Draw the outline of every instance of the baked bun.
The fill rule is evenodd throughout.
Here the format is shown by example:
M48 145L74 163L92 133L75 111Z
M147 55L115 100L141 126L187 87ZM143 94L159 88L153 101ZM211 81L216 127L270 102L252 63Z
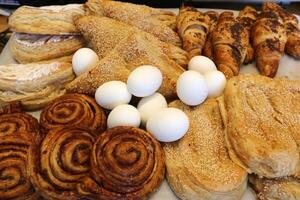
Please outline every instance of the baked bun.
M186 113L190 121L190 127L187 133L181 140L174 142L165 144L164 149L166 158L167 178L170 185L178 197L185 200L192 200L197 199L206 200L219 199L226 200L241 199L246 188L247 184L247 174L245 170L230 160L225 144L223 123L217 101L214 99L209 99L202 105L195 107L190 107L177 100L171 103L169 106L181 109Z
M21 63L29 63L53 59L61 57L70 55L80 48L84 46L84 40L81 36L67 35L59 36L61 35L38 35L34 34L14 33L11 38L10 43L10 48L13 55L16 60Z
M12 31L16 32L36 34L66 35L73 34L79 34L73 22L73 17L84 14L85 12L82 5L78 4L68 4L70 5L56 6L33 7L27 6L23 6L19 8L10 16L9 21L9 26Z

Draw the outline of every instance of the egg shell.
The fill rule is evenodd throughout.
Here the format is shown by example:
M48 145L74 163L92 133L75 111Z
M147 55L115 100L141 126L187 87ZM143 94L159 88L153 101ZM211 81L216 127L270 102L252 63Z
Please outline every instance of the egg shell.
M131 72L128 78L127 83L128 91L133 95L137 97L144 97L149 96L153 94L158 90L162 83L162 79L163 79L161 71L156 67L148 65L144 65L137 68Z
M116 107L112 110L108 116L107 121L107 126L108 128L112 128L118 126L128 126L139 127L141 120L140 114L139 112L134 106L126 104L124 104Z
M213 61L209 58L204 56L195 56L189 61L188 65L188 69L191 70L196 71L202 74L203 75L208 72L217 70L216 66Z
M98 56L92 49L88 48L81 48L76 51L72 58L72 64L74 73L78 76L88 71L94 66L96 65L99 60L99 58Z
M219 96L222 94L227 82L225 75L222 72L218 71L213 71L209 72L204 75L207 87L208 87L208 97L210 98L214 98Z
M114 108L119 105L126 104L130 102L132 96L128 91L127 86L124 82L118 81L110 81L103 84L96 90L95 97L97 103L102 107L110 110Z
M180 75L180 76L177 81L177 87L176 85L177 94L180 100L184 103L191 106L199 105L205 101L208 95L208 89L205 80L204 75L203 77L200 73L193 71L187 71Z
M179 109L175 108L165 108L155 113L157 114L152 115L149 119L146 126L147 131L154 135L154 137L158 140L162 142L172 142L177 140L181 138L185 135L189 128L189 120L187 116L184 112Z
M162 94L158 93L156 93L152 95L147 97L142 98L139 102L137 106L137 108L141 115L142 124L145 125L146 125L146 123L150 117L150 116L154 114L160 110L164 108L167 108L167 102L165 98Z

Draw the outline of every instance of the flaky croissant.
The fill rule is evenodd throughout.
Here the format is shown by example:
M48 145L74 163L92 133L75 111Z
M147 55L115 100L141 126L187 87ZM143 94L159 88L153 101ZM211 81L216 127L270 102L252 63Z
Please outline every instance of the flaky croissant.
M281 57L283 56L285 46L287 39L286 33L284 25L281 20L274 12L270 11L264 11L260 13L256 22L253 26L251 33L252 41L254 49L255 49L256 65L262 75L273 77L276 75Z
M298 25L298 21L296 17L296 16L282 8L282 7L275 3L268 3L268 2L263 4L263 11L271 11L273 12L281 18L285 26L287 37L287 42L285 48L285 52L291 56L297 59L300 59L300 30Z
M247 30L249 35L249 45L247 49L247 53L244 62L246 64L251 63L254 59L255 58L254 54L254 50L250 42L251 29L256 20L257 16L257 12L254 8L250 6L246 6L244 9L239 12L239 14L238 19Z
M181 7L176 22L177 27L179 35L181 38L183 42L183 49L187 51L189 54L189 58L192 58L193 56L200 55L204 46L209 30L210 24L210 20L208 16L203 13L192 7Z
M247 49L249 45L249 37L248 32L244 26L239 21L235 19L232 12L223 12L220 16L216 27L212 34L213 56L218 69L224 73L227 79L228 79L236 75L238 75L240 66L243 63L247 53Z

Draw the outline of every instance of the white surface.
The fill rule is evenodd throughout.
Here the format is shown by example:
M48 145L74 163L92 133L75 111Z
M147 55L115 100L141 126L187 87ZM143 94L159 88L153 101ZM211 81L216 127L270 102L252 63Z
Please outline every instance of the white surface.
M284 76L289 78L292 79L300 79L300 61L298 61L286 55L283 55L285 56L281 59L279 69L276 77L280 77ZM164 181L156 193L154 193L150 199L151 200L178 200L178 199L171 189L167 183L167 181ZM9 49L9 45L6 45L0 56L0 64L5 64L16 63L16 62L13 58ZM240 73L242 74L249 73L258 73L257 69L255 67L255 63L250 64L245 66L242 66L241 69ZM245 193L242 199L243 200L255 200L255 198L252 193L250 188ZM31 114L37 118L39 118L40 111L35 111L37 112L31 112ZM177 9L171 9L172 11L176 12L179 10ZM210 9L200 9L203 11L212 10ZM215 10L220 12L224 10ZM235 14L237 14L236 10L235 12L234 10ZM298 19L300 20L300 18L298 15Z

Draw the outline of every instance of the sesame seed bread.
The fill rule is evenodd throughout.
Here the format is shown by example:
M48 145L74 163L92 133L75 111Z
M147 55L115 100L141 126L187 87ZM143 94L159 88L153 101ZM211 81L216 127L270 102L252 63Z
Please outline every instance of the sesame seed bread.
M245 170L230 160L225 144L224 137L224 128L219 108L218 103L215 99L209 99L201 105L194 107L190 107L177 100L169 104L169 106L181 109L186 113L190 121L190 128L184 137L179 141L168 143L163 146L165 153L166 159L167 177L169 184L178 197L184 200L240 200L246 188L247 182L247 174Z

